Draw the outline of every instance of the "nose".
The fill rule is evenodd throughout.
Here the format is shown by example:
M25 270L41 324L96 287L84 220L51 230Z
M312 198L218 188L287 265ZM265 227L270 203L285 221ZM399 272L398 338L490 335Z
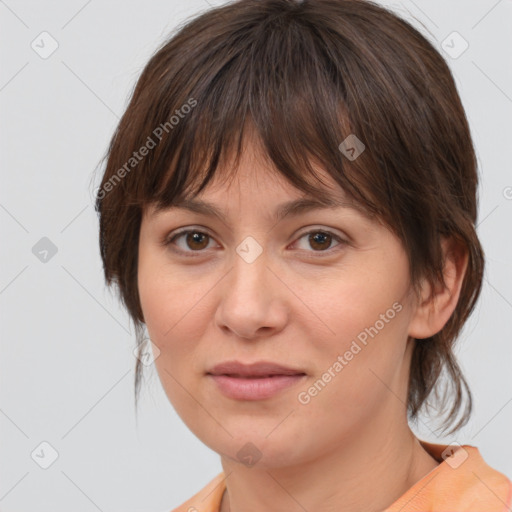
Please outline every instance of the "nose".
M238 337L246 339L254 339L275 334L282 330L286 324L288 317L287 295L291 294L278 276L265 252L261 253L254 258L254 253L251 258L241 251L233 257L233 266L224 279L220 288L220 297L215 319L219 328Z

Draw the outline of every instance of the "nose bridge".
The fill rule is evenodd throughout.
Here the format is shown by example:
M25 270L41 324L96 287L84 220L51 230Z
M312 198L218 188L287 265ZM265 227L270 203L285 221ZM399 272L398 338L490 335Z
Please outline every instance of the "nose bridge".
M275 288L271 282L275 277L268 267L268 254L263 249L262 245L252 236L247 236L235 249L232 261L232 267L223 288L216 317L219 327L233 331L237 335L244 338L253 338L263 326L265 331L270 328L279 330L286 320L286 316L282 305L275 293Z
M262 244L252 236L248 235L240 242L236 248L236 252L241 260L243 260L246 264L251 265L259 259L261 260L261 256L264 252Z
M268 270L267 267L268 262L267 259L268 254L263 248L262 244L257 241L254 237L249 235L242 240L235 249L236 253L233 258L232 278L229 286L236 289L237 293L244 290L254 292L254 288L262 285L266 282Z

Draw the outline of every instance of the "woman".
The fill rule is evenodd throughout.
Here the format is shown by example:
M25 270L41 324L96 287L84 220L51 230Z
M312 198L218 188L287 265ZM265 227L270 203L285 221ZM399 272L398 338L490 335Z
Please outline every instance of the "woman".
M475 230L477 179L476 160L467 120L449 68L434 47L410 25L378 5L360 0L241 0L207 12L188 22L156 52L145 68L110 145L105 172L96 198L106 282L115 283L137 329L140 355L136 370L136 392L140 386L146 328L160 380L173 407L195 435L221 456L223 472L176 511L388 511L411 510L504 511L511 503L511 481L485 463L476 446L431 444L416 438L410 427L424 405L436 406L443 428L454 432L468 421L472 396L453 354L453 346L480 293L484 263L483 252Z

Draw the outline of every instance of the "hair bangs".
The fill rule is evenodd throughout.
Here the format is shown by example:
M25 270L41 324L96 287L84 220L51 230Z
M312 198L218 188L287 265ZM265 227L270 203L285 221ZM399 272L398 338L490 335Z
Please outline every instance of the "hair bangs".
M197 107L182 122L160 157L161 162L150 171L157 179L150 190L146 188L142 204L153 203L157 210L168 208L179 199L197 196L214 178L232 180L236 175L241 155L248 143L255 144L269 169L283 176L294 186L306 194L319 198L325 196L327 185L314 166L324 169L349 197L369 215L375 215L379 210L364 176L369 166L373 167L370 157L360 156L360 162L351 162L340 152L339 145L354 130L344 96L345 88L341 77L332 70L325 50L307 27L297 23L290 23L277 32L270 23L248 35L249 43L236 46L238 39L234 39L228 53L232 57L208 74L204 74L204 63L197 64L202 73L201 80L190 80L196 84L186 94L196 99ZM222 177L218 171L219 165L222 169Z

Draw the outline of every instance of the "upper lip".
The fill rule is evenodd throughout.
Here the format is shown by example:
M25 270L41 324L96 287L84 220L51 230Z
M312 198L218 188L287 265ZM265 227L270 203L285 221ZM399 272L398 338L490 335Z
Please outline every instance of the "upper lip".
M224 375L248 377L260 377L272 375L305 375L305 372L299 369L288 367L271 362L266 361L262 361L249 364L244 364L237 361L227 361L216 365L207 372L208 374L215 375Z

